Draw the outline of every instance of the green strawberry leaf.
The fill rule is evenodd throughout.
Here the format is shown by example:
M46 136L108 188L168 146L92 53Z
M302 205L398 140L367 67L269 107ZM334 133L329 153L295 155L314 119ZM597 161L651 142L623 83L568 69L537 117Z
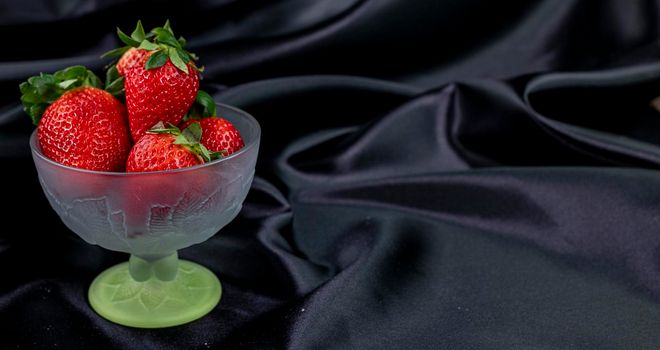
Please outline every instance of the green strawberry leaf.
M155 28L151 31L156 34L155 40L158 42L175 48L180 47L180 44L171 32L163 28Z
M102 80L92 72L90 71L86 81L83 85L88 86L97 87L95 88L103 89L104 84Z
M214 160L219 158L224 157L227 155L228 151L226 150L222 150L218 152L210 152L210 156L211 160Z
M121 41L125 43L127 45L132 47L136 47L139 46L140 42L130 37L124 33L122 32L120 28L117 28L117 34Z
M112 65L106 72L106 81L105 90L112 94L112 95L117 96L122 95L124 91L124 77L120 76L118 71L116 65Z
M196 143L194 144L188 145L184 145L187 149L199 157L203 162L207 162L211 160L211 156L209 150L200 143Z
M146 37L144 29L140 20L138 20L135 30L131 33L131 38L138 42L142 42Z
M213 98L209 94L202 90L198 90L196 97L195 102L186 114L183 119L184 121L191 120L198 120L203 118L212 117L217 117L217 106Z
M168 18L163 26L163 28L170 32L172 35L173 33L170 23L169 19Z
M175 142L175 144L190 145L194 145L199 143L201 139L202 133L202 129L199 123L195 122L190 125L185 129L182 132Z
M184 116L182 120L185 122L185 121L192 120L198 120L202 118L203 112L198 104L194 103L193 104L186 114Z
M57 85L61 88L63 89L67 89L75 83L79 81L76 79L70 79L58 83Z
M163 66L167 61L168 57L166 50L159 50L152 54L148 59L145 64L145 68L146 70L153 69Z
M206 147L201 144L198 144L198 153L202 158L205 161L203 162L207 162L211 161L211 155L209 151Z
M199 104L204 107L203 113L203 117L217 117L217 107L215 102L213 98L209 94L202 90L198 90L195 102Z
M218 159L225 156L227 152L226 150L223 150L219 152L212 152L207 149L203 144L198 144L197 147L198 151L197 151L204 161L207 162L217 159Z
M68 67L53 74L54 79L60 81L79 78L85 76L87 72L87 68L83 66L77 65L79 66L74 66Z
M32 89L30 89L29 82L24 82L19 85L19 88L22 94L21 99L24 102L28 102L32 103L37 102L39 101L39 97L34 93Z
M168 54L170 59L174 65L182 71L188 74L189 72L188 68L186 64L179 55L176 49L174 48L169 48L168 50Z
M186 63L191 61L191 57L189 53L188 54L185 50L178 48L176 49L176 53L180 56L184 63L185 61Z
M105 88L106 91L110 93L114 96L121 96L124 92L124 79L125 78L121 77L114 81Z
M179 145L185 145L189 146L194 144L192 142L191 144L187 137L182 134L181 134L176 137L174 142L172 143Z
M101 57L101 58L120 57L129 49L129 46L126 46L118 48L105 52Z
M103 58L121 57L129 48L133 47L137 47L145 40L153 36L153 33L146 34L140 20L138 20L136 27L130 36L126 35L120 28L117 28L117 34L121 41L127 45L127 46L120 47L106 52L100 57Z
M180 135L181 133L180 129L174 125L170 123L169 122L167 128L162 121L159 121L158 123L154 125L151 129L147 131L147 133L158 134L167 134Z
M152 43L146 39L142 41L139 46L138 49L143 49L149 51L151 51L159 49L160 47L159 45Z
M119 78L120 78L120 75L116 66L117 65L111 65L107 71L106 72L106 88L113 82Z
M31 117L32 121L34 125L38 125L40 120L40 116L42 116L45 111L46 110L48 105L31 105L26 111Z

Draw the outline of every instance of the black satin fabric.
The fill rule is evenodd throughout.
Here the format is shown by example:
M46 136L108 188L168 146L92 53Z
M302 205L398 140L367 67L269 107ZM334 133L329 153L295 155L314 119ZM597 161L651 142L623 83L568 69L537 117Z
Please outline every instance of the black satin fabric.
M649 105L660 92L660 1L521 1L286 0L269 2L220 0L176 1L36 1L0 2L0 163L4 197L0 209L4 224L0 232L0 348L246 349L659 349L660 341L660 114ZM243 108L258 119L264 131L256 178L240 216L208 241L180 251L181 257L205 264L220 277L225 291L219 306L203 319L183 326L156 330L130 329L104 321L90 309L85 296L92 278L128 256L86 244L63 225L42 195L26 142L33 127L19 106L18 84L28 76L82 63L100 72L105 62L96 57L118 44L112 32L117 24L128 31L139 17L151 28L168 17L206 67L202 86L222 102Z

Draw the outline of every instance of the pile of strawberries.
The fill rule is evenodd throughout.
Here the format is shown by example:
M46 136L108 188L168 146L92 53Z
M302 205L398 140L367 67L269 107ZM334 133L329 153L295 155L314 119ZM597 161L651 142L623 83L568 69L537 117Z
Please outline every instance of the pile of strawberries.
M228 120L216 116L216 104L210 96L199 89L201 69L196 66L197 56L185 50L185 41L182 37L176 38L168 22L146 33L139 20L130 37L118 29L118 36L126 46L108 52L103 57L120 57L116 63L108 66L105 84L93 72L82 66L73 66L51 74L42 74L30 78L20 85L24 109L37 127L37 139L42 152L46 157L65 165L89 170L119 172L140 172L176 169L204 163L234 153L245 145L237 129Z

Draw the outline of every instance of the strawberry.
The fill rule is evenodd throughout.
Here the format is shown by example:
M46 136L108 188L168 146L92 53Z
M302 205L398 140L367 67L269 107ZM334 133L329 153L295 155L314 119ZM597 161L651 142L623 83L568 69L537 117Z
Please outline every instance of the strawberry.
M156 123L163 122L178 124L194 101L199 85L199 78L196 72L192 68L190 73L186 74L172 64L169 58L164 65L155 69L145 69L144 65L150 57L158 54L153 52L146 56L132 69L126 72L125 81L126 101L129 114L129 124L134 140L137 140Z
M167 128L160 122L147 132L134 146L130 152L127 162L126 167L127 172L144 172L170 170L193 166L218 158L221 154L214 152L210 152L203 145L199 143L201 136L201 129L199 124L194 124L182 131L171 123Z
M217 116L217 110L215 102L209 94L200 90L196 98L196 103L191 109L186 117L186 119L181 125L182 130L194 123L200 124L202 131L201 143L209 150L215 152L221 152L226 156L234 153L244 147L244 142L239 132L232 123L225 119Z
M182 128L186 128L193 123L199 123L202 130L202 134L201 143L211 151L218 152L222 152L226 156L230 155L243 148L244 142L238 130L227 119L216 117L209 117L198 120L190 120L186 121L182 124Z
M130 47L121 57L117 63L116 67L119 75L124 77L125 72L129 70L137 64L143 61L144 57L148 55L148 51L144 50L140 50L133 47Z
M123 83L129 117L129 125L133 138L136 142L152 127L158 122L169 123L176 125L180 122L194 101L199 87L199 70L193 62L196 56L184 50L185 42L183 38L175 39L168 21L163 27L155 28L146 35L139 21L137 27L130 37L118 29L118 37L129 46L110 51L106 55L111 56L123 55L117 66L110 69L107 74L120 82L123 73Z
M30 115L37 128L37 137L42 153L47 157L59 163L78 168L101 171L122 171L131 145L130 136L127 124L126 109L118 100L109 93L101 89L101 81L95 74L82 66L73 66L57 72L52 75L43 73L30 78L20 86L25 111Z

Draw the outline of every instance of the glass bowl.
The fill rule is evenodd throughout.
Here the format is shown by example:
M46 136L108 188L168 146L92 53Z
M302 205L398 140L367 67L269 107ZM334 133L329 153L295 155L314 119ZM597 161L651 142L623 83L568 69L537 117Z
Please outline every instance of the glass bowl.
M177 250L206 241L238 215L252 182L260 140L260 128L258 122L246 112L218 103L218 115L230 121L238 129L246 145L234 154L205 164L174 170L138 173L99 172L69 167L50 160L41 153L36 137L36 129L30 139L30 146L41 186L49 202L66 226L87 242L107 249L131 254L128 262L117 265L103 272L92 282L88 294L90 304L97 313L110 321L129 326L145 328L158 328L183 324L201 317L213 309L220 300L221 286L216 276L209 270L193 262L178 259Z

